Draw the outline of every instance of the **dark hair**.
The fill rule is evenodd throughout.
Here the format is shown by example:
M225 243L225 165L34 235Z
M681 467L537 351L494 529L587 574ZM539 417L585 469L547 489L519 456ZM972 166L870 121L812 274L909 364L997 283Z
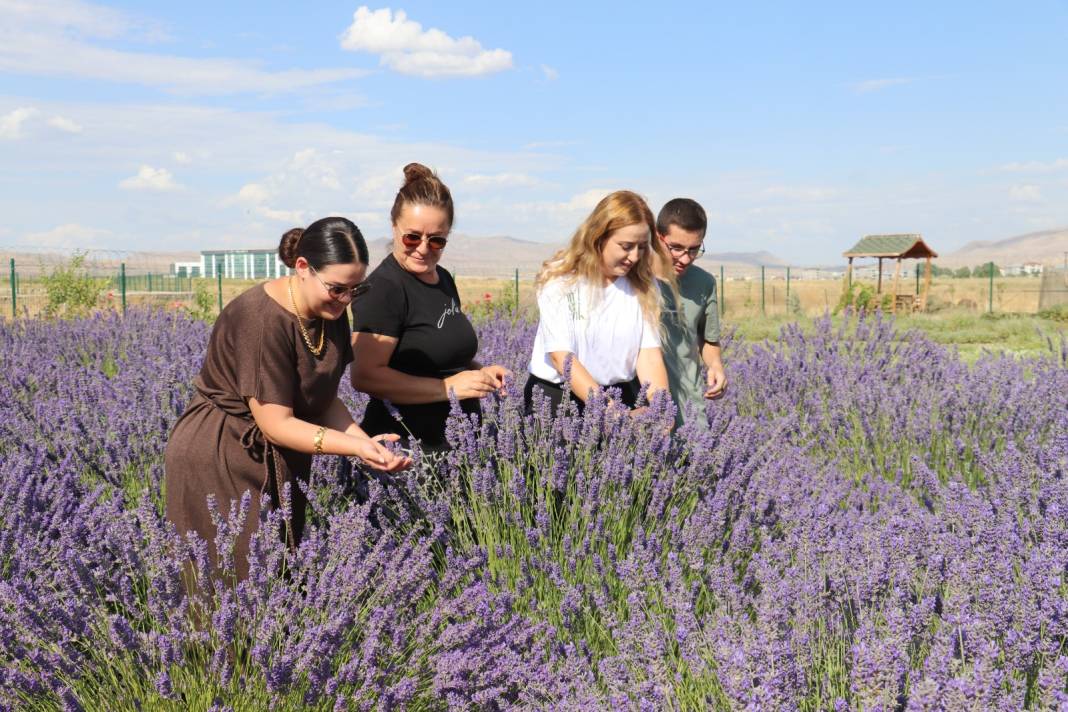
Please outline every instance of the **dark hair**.
M431 169L419 163L410 163L403 168L405 181L397 194L391 212L391 223L396 223L405 205L422 205L440 208L446 213L450 229L454 219L453 201L450 191Z
M279 256L284 265L292 269L298 257L304 257L311 266L317 270L327 265L359 262L365 264L369 263L368 247L360 231L354 223L344 217L327 217L314 222L306 228L294 228L283 234L279 247Z
M704 209L694 200L687 198L676 198L667 202L659 212L656 223L658 233L665 236L673 224L688 232L699 232L703 240L707 227L707 219Z

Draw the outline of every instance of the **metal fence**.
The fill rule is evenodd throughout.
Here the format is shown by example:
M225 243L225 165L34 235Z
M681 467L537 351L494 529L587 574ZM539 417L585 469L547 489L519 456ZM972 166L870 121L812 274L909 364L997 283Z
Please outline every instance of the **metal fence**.
M732 319L768 315L818 315L837 308L848 285L844 273L804 268L769 266L740 269L704 265L717 279L719 304L723 318ZM209 304L215 312L256 281L192 277L152 270L144 261L131 265L98 260L82 263L79 274L97 279L98 293L97 307L123 310L139 304L171 309L188 309ZM1006 277L993 274L963 278L941 276L932 278L928 301L928 312L1012 313L1031 314L1068 303L1068 271L1047 266L1043 275ZM62 264L25 264L9 257L0 277L0 314L8 318L42 315L49 302L49 279ZM499 274L464 275L461 268L454 271L465 306L506 304L514 308L531 308L535 303L534 272L515 269ZM923 279L918 271L897 284L898 294L920 295ZM875 274L853 275L852 283L876 288ZM883 279L884 294L890 289L888 276Z

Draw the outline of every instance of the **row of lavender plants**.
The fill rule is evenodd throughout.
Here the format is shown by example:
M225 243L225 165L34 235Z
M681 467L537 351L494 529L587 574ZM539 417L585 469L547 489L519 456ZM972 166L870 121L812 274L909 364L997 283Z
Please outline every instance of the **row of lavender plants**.
M635 418L598 398L581 414L522 413L518 388L487 404L482 422L454 417L448 427L456 449L435 471L422 462L400 478L369 477L336 458L318 460L310 487L311 527L295 553L272 534L285 511L270 513L252 547L250 578L234 587L223 583L188 596L181 584L185 562L206 560L208 546L226 547L244 513L238 505L220 522L217 542L179 539L162 520L162 454L169 428L188 400L209 327L173 313L134 312L82 321L22 321L0 327L0 707L7 709L179 710L346 709L1048 709L1068 703L1068 346L1051 343L1048 355L1026 361L990 354L967 366L952 351L879 320L818 321L811 331L788 326L774 343L727 343L731 391L670 435L671 405L659 402ZM534 327L502 315L480 324L481 358L524 372ZM346 390L344 396L358 413L364 398Z

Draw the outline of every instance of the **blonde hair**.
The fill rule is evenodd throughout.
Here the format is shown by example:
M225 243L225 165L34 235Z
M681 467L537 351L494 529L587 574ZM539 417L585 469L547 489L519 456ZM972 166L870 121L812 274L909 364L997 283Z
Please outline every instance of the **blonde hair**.
M600 284L604 277L602 262L602 248L613 231L632 225L643 224L649 229L648 248L625 276L637 295L643 314L649 322L659 328L660 310L660 294L657 282L657 271L664 275L673 292L678 294L669 253L657 237L655 220L647 203L639 194L623 190L611 193L603 198L573 234L568 245L544 263L535 281L537 291L552 279L563 278L573 282L582 279L592 284ZM659 261L659 271L655 265Z

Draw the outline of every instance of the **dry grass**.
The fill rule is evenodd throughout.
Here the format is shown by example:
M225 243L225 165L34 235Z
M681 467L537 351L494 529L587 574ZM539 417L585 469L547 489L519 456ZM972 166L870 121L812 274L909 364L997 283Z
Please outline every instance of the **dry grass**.
M989 281L981 278L958 279L941 278L933 280L930 301L932 309L928 314L899 315L900 327L919 329L941 343L957 345L965 358L972 358L987 350L1007 350L1022 354L1034 354L1047 350L1047 336L1057 340L1066 334L1066 323L1033 317L1037 310L1039 280L1030 278L996 278L994 282L994 314L987 315ZM844 286L839 280L791 280L788 300L785 279L769 277L764 284L763 310L760 277L750 280L726 279L724 326L733 330L736 336L747 340L773 338L784 323L798 321L807 326L812 318L834 310ZM467 277L461 275L456 281L465 308L473 311L488 303L511 306L515 299L515 281L507 279ZM151 305L171 309L191 306L191 293L127 291L127 306ZM39 282L27 280L20 283L19 314L38 315L46 302L43 287ZM525 278L519 282L519 309L534 313L536 302L532 278ZM224 303L256 284L241 280L223 280ZM4 283L0 288L0 318L10 318L10 287ZM112 288L102 298L103 307L117 309L121 306L118 290ZM914 281L903 281L899 291L906 293L915 288ZM213 280L207 282L215 295L216 285Z
M843 291L844 282L836 280L790 280L788 297L786 279L767 279L763 286L763 303L760 279L734 280L728 278L725 285L724 298L727 315L768 315L792 313L810 316L815 316L834 309ZM959 279L944 277L932 280L929 298L929 312L955 311L975 314L987 312L990 304L989 280L984 278L969 278ZM993 281L993 312L1000 313L1034 314L1038 311L1039 293L1039 279L999 277ZM915 280L901 280L898 290L900 294L916 294ZM856 280L857 284L867 284L874 288L874 281ZM892 281L883 285L884 294L892 289Z
M760 279L726 279L724 294L725 317L787 315L817 316L835 309L843 290L843 282L838 280L790 280L788 296L786 280L780 275L766 278L762 300ZM931 313L952 312L967 314L987 313L989 299L989 280L981 278L937 278L932 281L929 302ZM1001 278L994 279L993 312L998 313L1033 314L1038 311L1039 280L1035 278ZM512 280L488 278L466 278L461 275L457 281L463 303L468 304L484 300L486 293L494 300L514 299L515 287ZM533 307L535 300L532 279L520 280L520 304L525 308ZM903 294L915 293L915 281L910 279L901 281L899 292ZM890 289L884 282L884 292ZM861 285L869 282L857 280Z

